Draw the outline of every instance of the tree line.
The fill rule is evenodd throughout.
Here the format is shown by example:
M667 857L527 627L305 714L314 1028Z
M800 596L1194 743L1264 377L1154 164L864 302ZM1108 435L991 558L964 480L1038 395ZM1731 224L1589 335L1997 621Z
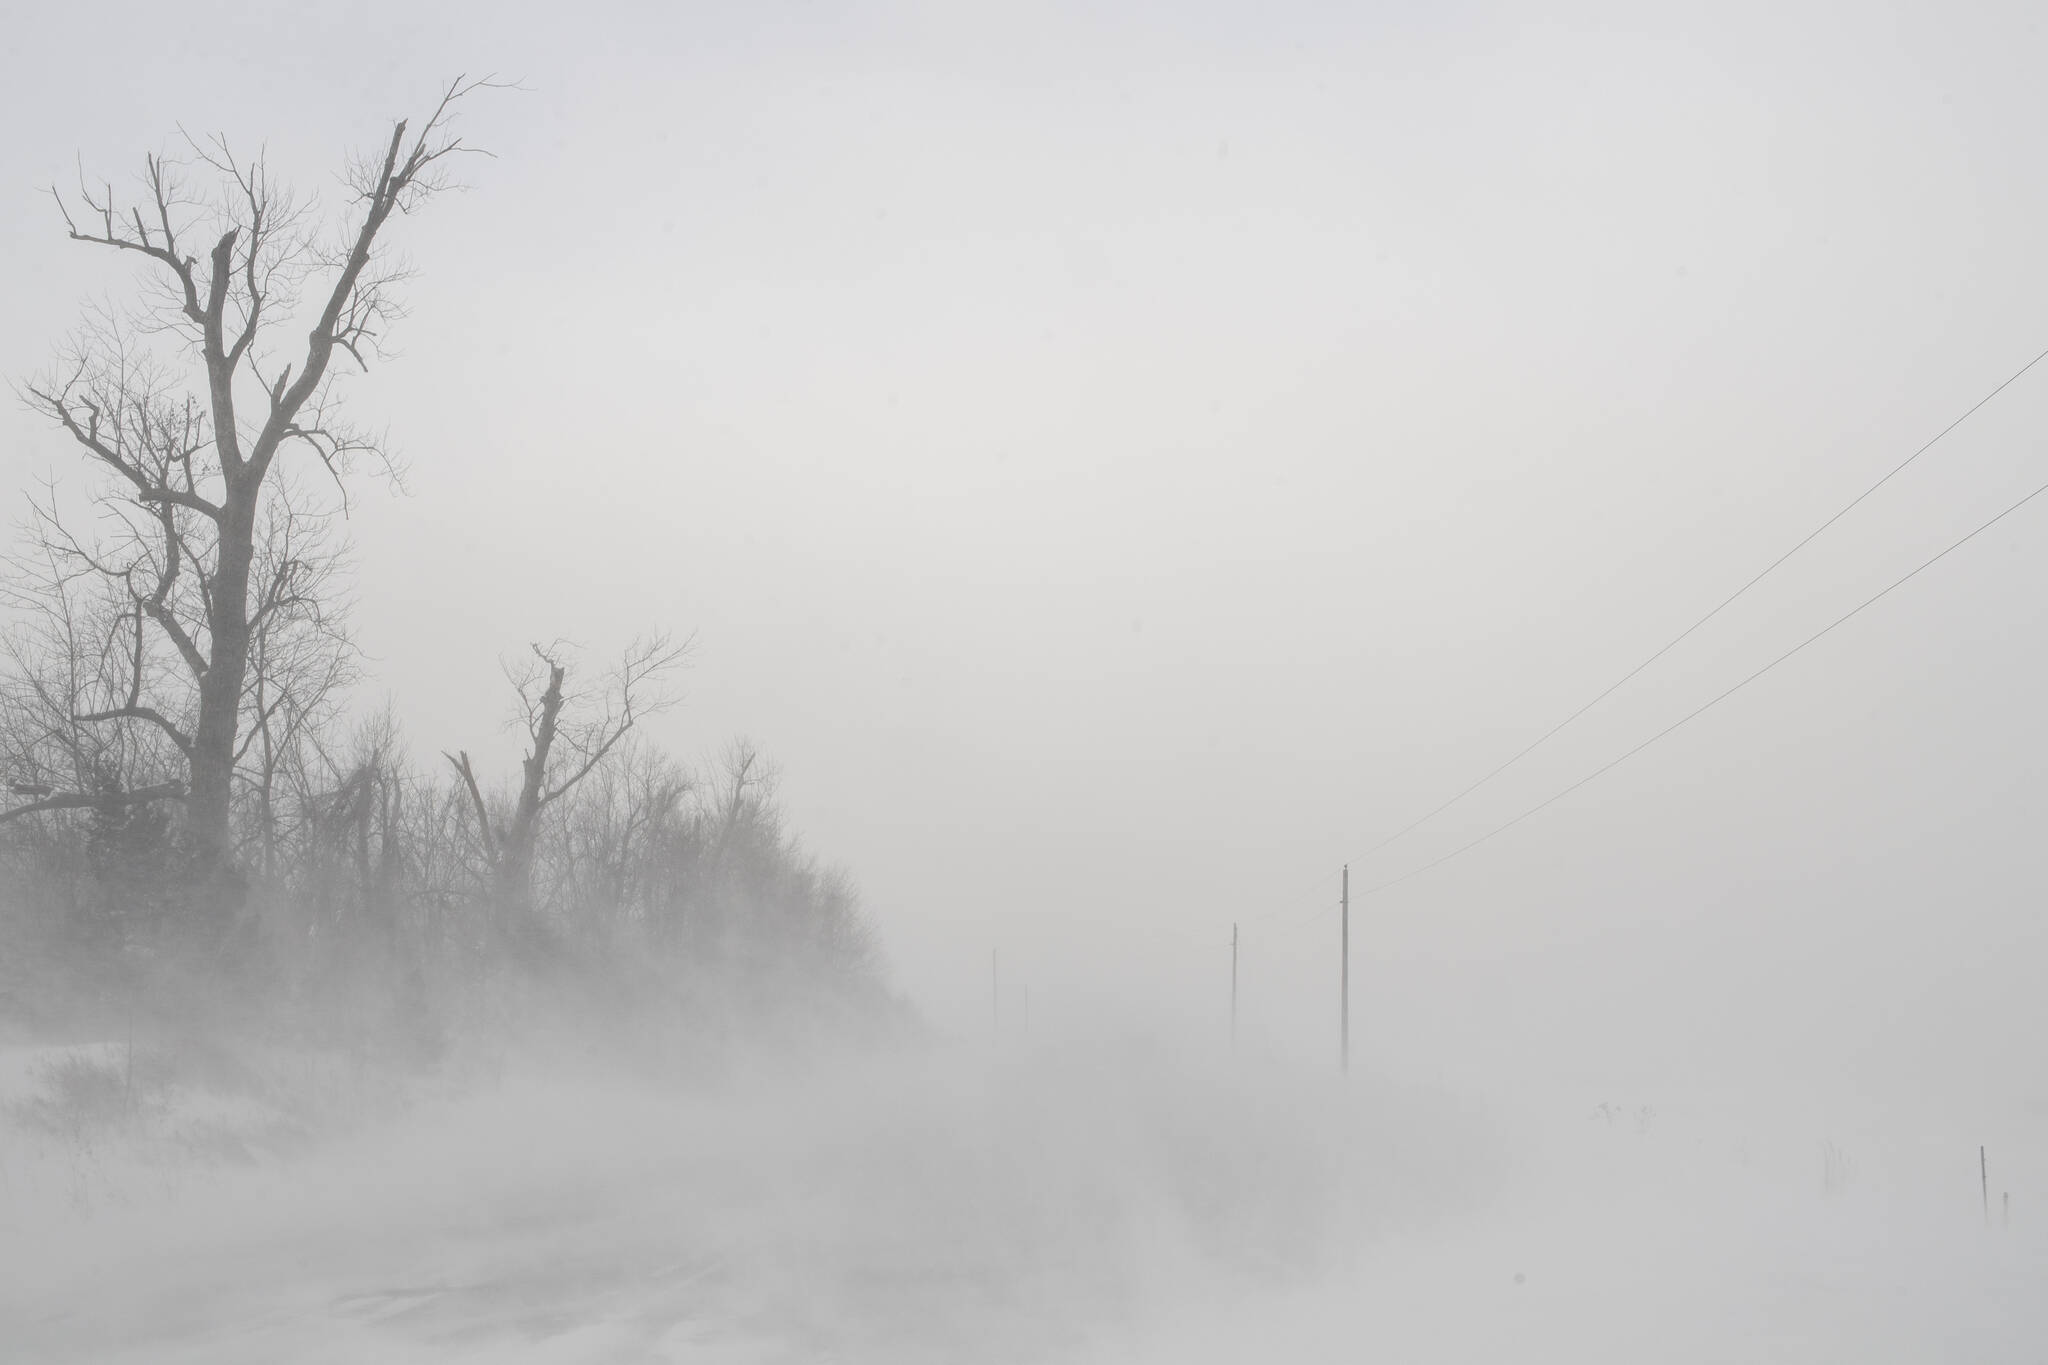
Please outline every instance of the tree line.
M146 999L296 1007L299 1019L384 1027L394 1037L429 1045L485 983L581 981L601 994L692 1000L758 1014L802 1003L883 1001L877 955L850 881L807 855L780 816L769 766L745 744L698 770L650 744L641 723L674 705L689 642L656 632L599 666L566 642L533 643L508 666L505 698L522 752L416 759L392 715L350 718L362 666L349 621L350 552L339 527L358 479L396 469L378 436L347 413L346 380L384 357L406 273L391 249L395 226L447 190L470 147L455 130L457 112L493 82L455 80L422 120L398 120L374 152L346 166L347 205L331 216L221 138L187 140L176 155L149 155L133 194L89 181L51 195L69 240L140 264L141 286L125 307L97 306L22 397L83 460L83 501L53 485L34 498L0 583L7 620L0 679L0 1011L33 1016Z

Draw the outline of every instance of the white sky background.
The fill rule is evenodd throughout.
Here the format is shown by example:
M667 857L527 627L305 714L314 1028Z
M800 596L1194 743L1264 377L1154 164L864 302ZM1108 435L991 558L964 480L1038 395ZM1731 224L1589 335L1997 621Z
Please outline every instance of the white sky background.
M559 634L601 656L655 624L698 633L687 701L658 732L687 754L748 734L781 762L794 823L859 877L909 990L941 1022L980 1026L992 944L1031 989L1035 1028L1104 992L1184 1013L1195 1043L1221 1042L1230 920L1246 920L1246 1027L1297 1051L1334 1045L1334 920L1303 929L1349 857L1360 886L1420 864L1607 761L2048 477L2046 365L1648 676L1476 799L1369 861L1359 855L1592 696L2048 344L2045 39L2027 7L1558 7L1148 6L155 6L37 6L14 17L0 90L4 373L33 374L92 295L126 293L127 266L65 240L43 188L75 170L128 178L178 127L223 131L338 203L332 172L460 70L518 77L529 90L476 99L463 129L498 155L394 238L421 268L396 358L355 390L412 465L410 497L359 490L360 632L421 756L464 746L500 775L517 765L497 659ZM1471 855L1354 909L1360 1054L1389 1070L1560 1077L1612 1085L1765 1083L1977 1104L2043 1101L2043 766L2048 505L2038 505L1669 741ZM4 492L74 459L31 415L0 413Z

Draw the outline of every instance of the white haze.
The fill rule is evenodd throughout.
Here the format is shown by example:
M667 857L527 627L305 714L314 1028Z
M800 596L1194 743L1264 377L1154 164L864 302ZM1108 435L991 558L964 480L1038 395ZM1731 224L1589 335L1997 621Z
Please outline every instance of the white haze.
M523 82L464 111L470 190L399 226L416 280L396 351L353 395L411 461L408 495L358 490L359 618L375 676L420 749L506 754L499 657L558 634L602 650L652 625L697 632L686 702L655 728L685 753L748 734L780 763L792 824L859 881L899 985L941 1041L878 1057L749 1064L713 1086L552 1055L427 1097L257 1169L174 1177L126 1150L83 1159L13 1138L0 1197L0 1360L2033 1360L2048 1349L2048 1103L2043 751L2045 509L2038 503L1664 743L1466 856L1353 905L1354 1069L1337 1076L1337 870L1371 888L1482 835L1709 699L2048 478L2048 371L2026 377L1652 671L1468 801L1377 854L1366 851L1522 747L1695 619L2048 345L2045 34L2027 5L577 5L139 6L15 14L0 65L0 246L9 297L0 373L28 376L120 270L64 240L45 186L130 169L181 126L261 143L308 187L459 70ZM15 498L73 456L31 413L0 414L0 489ZM1237 1047L1228 1023L1232 924L1242 926Z
M1988 1232L1954 1163L1954 1128L1872 1134L1851 1125L1823 1150L1795 1116L1613 1106L1504 1112L1362 1074L1347 1089L1265 1060L1205 1061L1106 1027L1087 1044L927 1049L797 1068L754 1057L740 1078L665 1091L591 1057L515 1068L457 1095L415 1095L410 1110L274 1167L184 1173L175 1187L102 1151L84 1160L112 1200L84 1219L57 1197L77 1172L17 1144L9 1168L10 1277L1 1297L15 1358L40 1361L229 1362L950 1361L1533 1360L2031 1360L2048 1322L2035 1289L2048 1265L2048 1237L2034 1217ZM1997 1137L2039 1145L2041 1130ZM1824 1189L1822 1154L1839 1163Z

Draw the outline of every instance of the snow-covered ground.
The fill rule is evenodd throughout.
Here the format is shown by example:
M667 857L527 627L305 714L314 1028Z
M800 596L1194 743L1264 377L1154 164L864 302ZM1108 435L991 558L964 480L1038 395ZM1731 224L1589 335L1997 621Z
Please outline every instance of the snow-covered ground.
M1516 1125L1523 1158L1499 1197L1481 1207L1376 1243L1354 1263L1284 1292L1200 1303L1105 1342L1088 1362L1386 1361L1417 1362L2016 1362L2048 1360L2048 1202L2036 1195L2006 1216L1996 1187L1988 1224L1981 1207L1975 1147L1958 1139L1861 1131L1853 1142L1789 1132L1759 1116L1634 1111L1577 1122L1565 1113Z
M407 1112L311 1143L223 1143L220 1133L278 1134L289 1127L250 1100L166 1101L147 1143L7 1129L0 1157L0 1360L32 1362L755 1362L1714 1361L2040 1361L2048 1352L2048 1187L2021 1154L2048 1148L2019 1128L1995 1134L1992 1218L1981 1210L1974 1140L1895 1118L1820 1131L1807 1119L1706 1105L1478 1104L1357 1074L1347 1083L1260 1063L1199 1067L1158 1048L1098 1042L995 1057L970 1050L772 1071L746 1082L673 1089L525 1067L468 1091L413 1093ZM0 1086L18 1100L49 1053L12 1058ZM216 1141L199 1152L164 1137L204 1112Z

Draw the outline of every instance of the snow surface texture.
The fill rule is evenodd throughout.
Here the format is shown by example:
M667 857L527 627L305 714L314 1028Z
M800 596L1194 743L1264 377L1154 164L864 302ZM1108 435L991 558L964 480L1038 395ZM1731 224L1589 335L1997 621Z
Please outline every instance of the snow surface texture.
M1155 1047L1096 1042L993 1054L937 1051L673 1090L531 1068L462 1092L414 1093L402 1117L369 1117L347 1137L291 1142L289 1122L249 1099L161 1099L147 1142L71 1135L29 1122L21 1105L54 1060L48 1052L0 1063L10 1109L0 1210L0 1360L48 1362L621 1362L1794 1361L2036 1361L2048 1356L2048 1190L2019 1189L2006 1227L1998 1182L1986 1226L1972 1146L1941 1136L1810 1137L1786 1124L1637 1106L1553 1106L1538 1122L1355 1074L1346 1084L1253 1062L1197 1068Z

